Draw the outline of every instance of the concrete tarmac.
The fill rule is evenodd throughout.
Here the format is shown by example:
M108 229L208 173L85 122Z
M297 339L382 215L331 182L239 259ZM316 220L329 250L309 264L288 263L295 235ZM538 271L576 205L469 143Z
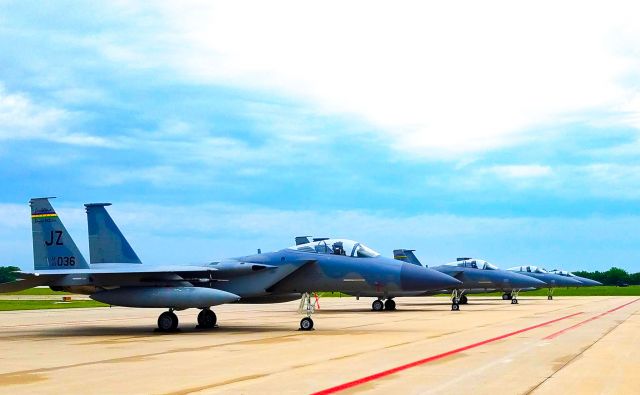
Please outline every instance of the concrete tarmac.
M150 309L107 308L0 312L0 393L185 394L223 393L236 394L308 394L317 392L346 394L375 393L432 394L530 394L572 393L589 394L637 394L640 386L640 299L633 297L559 297L552 301L533 297L521 298L519 305L477 295L458 312L452 312L446 298L397 298L398 311L372 313L370 306L372 299L324 298L320 300L321 308L313 317L316 329L310 332L297 331L301 316L296 313L298 302L269 305L228 305L216 307L219 327L208 331L195 330L197 310L178 311L181 331L173 334L154 333L156 318L162 310Z

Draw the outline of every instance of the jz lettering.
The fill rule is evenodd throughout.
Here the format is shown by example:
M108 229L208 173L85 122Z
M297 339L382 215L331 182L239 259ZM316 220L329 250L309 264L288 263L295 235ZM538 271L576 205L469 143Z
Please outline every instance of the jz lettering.
M55 239L55 245L63 245L63 243L61 240L63 233L62 231L57 231L59 230L53 231L53 229L50 233L50 240L45 240L45 244L46 246L50 246L54 244L54 237ZM55 234L57 236L54 236L54 232Z

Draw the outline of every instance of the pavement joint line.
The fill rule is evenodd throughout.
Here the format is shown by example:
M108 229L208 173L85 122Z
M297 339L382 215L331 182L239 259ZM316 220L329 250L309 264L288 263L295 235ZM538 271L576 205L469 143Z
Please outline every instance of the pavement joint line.
M619 306L608 310L600 314L577 323L569 327L563 329L559 331L553 333L542 339L546 340L551 340L569 331L577 328L585 324L598 319L604 316L614 312L640 300L639 298L632 301Z
M367 376L316 392L311 395L328 395L343 391L384 377L440 359L471 349L475 348L523 333L535 329L542 327L583 314L583 312L578 312L572 314L514 331L465 346L435 355L390 369Z

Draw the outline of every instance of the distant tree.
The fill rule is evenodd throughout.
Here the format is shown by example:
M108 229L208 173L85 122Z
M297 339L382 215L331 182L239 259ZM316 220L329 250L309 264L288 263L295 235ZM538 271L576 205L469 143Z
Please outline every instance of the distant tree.
M0 266L0 283L14 281L17 277L15 273L16 272L20 270L18 267L12 266L5 266L7 267Z
M612 267L612 268L604 272L597 271L593 272L583 271L577 271L573 273L579 276L599 281L605 285L617 285L621 283L636 284L640 284L640 273L630 274L624 270L616 267Z
M616 285L620 283L629 283L629 274L624 269L613 267L606 272L605 273L605 280L607 285Z

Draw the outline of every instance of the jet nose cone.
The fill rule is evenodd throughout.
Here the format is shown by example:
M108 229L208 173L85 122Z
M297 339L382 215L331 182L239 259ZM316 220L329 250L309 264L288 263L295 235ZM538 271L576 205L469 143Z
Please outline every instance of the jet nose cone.
M586 286L598 286L603 285L603 284L597 281L581 277L577 277L578 282L579 281Z
M575 279L567 277L561 276L554 276L554 280L555 280L557 285L560 286L573 287L571 286L578 287L585 285L581 282Z
M404 263L401 268L400 278L401 280L401 286L404 291L416 291L437 290L461 286L462 283L456 279L450 276L431 269L416 265L407 263Z
M511 283L514 288L522 289L531 288L542 288L548 286L545 282L535 278L528 276L515 273L512 273L510 280Z

